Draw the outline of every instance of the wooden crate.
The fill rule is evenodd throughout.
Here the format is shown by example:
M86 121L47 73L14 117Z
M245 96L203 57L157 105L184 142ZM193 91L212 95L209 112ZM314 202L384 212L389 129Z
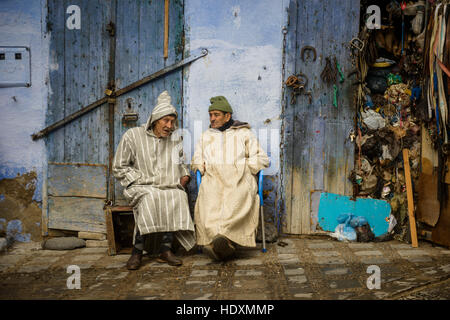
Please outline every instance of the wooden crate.
M115 207L106 207L105 213L106 227L107 231L108 251L108 255L125 254L130 254L132 250L134 223L133 208L128 206L117 206Z

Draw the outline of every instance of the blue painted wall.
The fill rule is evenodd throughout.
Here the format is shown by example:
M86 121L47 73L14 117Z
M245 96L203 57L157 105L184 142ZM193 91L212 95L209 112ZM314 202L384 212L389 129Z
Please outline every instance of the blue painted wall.
M262 146L270 156L271 166L265 172L266 177L264 185L265 192L265 213L267 218L279 213L277 206L280 173L279 166L280 155L281 109L283 28L287 22L287 9L288 1L274 1L270 0L252 1L227 0L217 1L185 0L185 55L202 48L207 48L209 52L208 56L196 62L186 69L184 77L184 106L183 123L190 135L189 139L184 139L186 152L192 155L201 133L209 127L208 107L210 97L222 95L227 98L234 110L233 118L250 123Z
M27 206L14 196L14 190L8 190L0 195L0 210L1 228L5 229L19 241L29 241L31 232L35 240L40 234L40 209L42 198L43 171L46 160L44 141L32 142L30 135L43 127L45 119L47 89L45 83L48 72L48 51L45 38L41 32L44 13L45 1L9 0L2 0L0 6L0 46L25 46L31 49L31 87L0 88L0 132L1 136L0 143L0 183L23 177L31 173L36 179L29 178L26 186L17 185L25 190L35 190ZM10 212L11 208L17 208L16 212ZM12 189L14 184L10 184Z
M201 133L209 127L208 111L209 99L214 96L221 95L225 96L233 107L235 119L248 122L259 137L263 146L271 157L271 167L265 174L274 175L278 174L279 160L279 135L281 124L281 109L282 31L286 18L285 1L239 1L235 0L215 1L185 0L185 22L186 54L201 48L207 48L209 52L208 56L194 63L186 70L184 80L184 125L192 135L192 140L184 146L193 153L193 148Z

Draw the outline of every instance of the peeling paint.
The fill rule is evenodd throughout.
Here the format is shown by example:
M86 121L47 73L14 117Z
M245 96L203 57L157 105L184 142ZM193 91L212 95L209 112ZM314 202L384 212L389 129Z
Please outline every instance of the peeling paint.
M6 225L6 233L15 240L23 242L33 240L35 241L40 240L40 227L35 224L41 222L41 209L38 202L33 199L35 194L37 179L37 174L34 172L29 172L13 178L0 179L0 193L4 198L0 203L0 216Z
M31 238L31 234L29 233L23 233L22 222L19 220L12 220L8 222L6 230L6 237L14 239L15 241L22 242L29 242Z

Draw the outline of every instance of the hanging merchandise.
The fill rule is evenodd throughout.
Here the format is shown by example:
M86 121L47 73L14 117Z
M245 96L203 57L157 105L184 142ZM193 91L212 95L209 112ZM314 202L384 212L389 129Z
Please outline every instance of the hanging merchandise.
M447 129L448 119L448 109L446 96L444 87L443 70L448 77L450 73L446 67L442 62L444 54L444 50L446 30L446 18L448 5L440 3L436 6L434 13L433 30L432 28L431 39L429 45L428 57L429 70L430 80L429 78L428 94L429 118L432 118L434 110L438 132L442 131L444 145L448 143Z
M418 181L421 176L423 147L422 130L427 130L431 148L438 151L439 162L440 190L447 190L443 185L447 157L450 153L447 135L450 82L450 31L446 23L450 21L449 2L437 0L404 1L386 0L385 12L389 14L382 17L381 28L369 31L362 20L360 34L350 44L358 82L354 82L356 111L355 126L355 166L349 177L353 184L354 197L367 197L387 201L392 209L389 219L390 226L389 233L402 241L410 241L409 232L408 203L406 199L406 182L403 155L403 149L409 149L408 176L412 179L413 196L420 197L417 191ZM439 199L445 199L445 194L439 190Z
M363 120L364 124L371 130L375 130L379 129L384 128L386 124L385 120L380 114L373 110L369 109L365 110L367 111L361 113Z

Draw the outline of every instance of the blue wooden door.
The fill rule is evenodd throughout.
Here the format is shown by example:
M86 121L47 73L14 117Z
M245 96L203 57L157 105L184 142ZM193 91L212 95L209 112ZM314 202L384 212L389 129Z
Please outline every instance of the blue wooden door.
M311 104L307 95L296 96L296 102L292 103L291 88L286 88L287 102L285 106L284 129L284 148L283 171L285 194L285 220L283 224L283 232L291 234L308 234L314 232L317 222L317 202L322 191L345 195L352 195L352 184L347 178L353 167L354 155L354 144L347 138L354 125L355 110L351 82L348 78L341 84L338 79L336 84L339 92L337 107L333 105L333 86L325 84L320 76L325 66L326 57L335 57L346 75L353 69L350 56L349 42L358 35L360 0L337 1L315 0L291 0L289 8L289 22L286 40L286 52L285 81L291 75L302 73L307 76L308 82L305 91L311 91ZM302 49L307 46L315 47L317 58L315 62L312 51L305 51L302 59Z
M122 88L131 83L177 62L183 58L184 41L183 36L183 0L169 0L169 44L168 57L164 59L164 21L165 1L161 0L157 1L122 0L117 2L117 33L115 59L115 84L117 88ZM178 70L168 74L163 77L119 97L116 104L115 141L116 147L124 132L131 126L146 123L156 102L158 95L166 89L172 97L172 103L181 117L182 95L182 71ZM115 183L115 196L116 204L126 204L123 195L123 190L119 183ZM124 114L131 112L138 113L139 118L137 123L126 123L122 121Z
M46 36L50 37L50 56L49 103L45 123L49 125L104 97L106 89L113 87L118 90L181 59L183 55L183 2L179 0L169 0L169 43L168 58L164 57L164 31L165 1L121 0L49 0ZM140 87L116 99L110 116L110 105L106 103L51 133L46 139L48 159L47 178L44 186L43 229L57 229L81 231L106 232L103 207L107 200L113 200L116 205L124 205L122 191L118 184L109 184L110 160L123 133L129 128L146 122L159 94L164 90L168 90L172 97L173 104L180 112L182 103L182 71L175 71L157 80ZM68 8L74 5L79 7L80 28L70 29L66 23L73 13ZM139 113L138 122L122 122L123 115L131 111ZM110 141L110 131L113 137Z

